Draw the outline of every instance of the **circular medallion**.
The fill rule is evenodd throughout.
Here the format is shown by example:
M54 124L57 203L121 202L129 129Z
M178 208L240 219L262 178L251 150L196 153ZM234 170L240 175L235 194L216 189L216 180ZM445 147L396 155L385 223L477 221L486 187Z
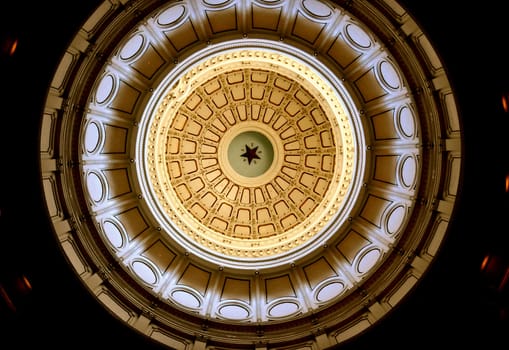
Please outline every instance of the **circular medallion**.
M256 188L264 185L274 180L283 165L283 146L276 132L265 124L255 120L250 120L239 123L229 128L224 134L218 146L218 159L219 165L226 177L231 181L237 185L249 188Z
M271 141L263 134L257 131L245 131L235 136L228 146L227 155L228 161L233 170L240 175L249 178L255 178L261 176L268 170L272 163L274 158L274 152Z

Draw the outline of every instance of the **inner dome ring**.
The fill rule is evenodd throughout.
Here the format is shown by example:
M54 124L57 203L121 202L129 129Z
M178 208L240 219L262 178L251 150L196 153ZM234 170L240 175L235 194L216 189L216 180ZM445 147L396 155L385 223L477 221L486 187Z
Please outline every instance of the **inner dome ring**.
M249 261L261 267L277 254L280 264L287 263L295 253L305 249L314 249L313 243L327 235L333 235L327 228L332 224L335 231L345 219L344 198L350 193L356 158L356 142L350 115L344 111L348 106L338 88L307 62L302 61L291 54L261 47L234 49L229 45L227 50L217 49L216 54L197 59L194 55L181 63L188 67L168 76L165 90L155 94L153 115L146 113L140 129L147 139L141 141L148 153L143 158L141 173L147 173L147 187L154 202L161 225L173 239L190 251L200 251L200 255L207 260L237 268ZM260 189L262 195L257 195L257 190L241 184L229 185L218 190L224 183L216 179L215 175L221 175L221 169L216 169L220 141L230 128L255 122L267 124L262 128L267 134L275 133L273 140L277 150L279 139L289 139L283 143L281 160L274 163L275 178L273 188ZM238 103L235 94L242 81L246 92L257 83L270 93L256 103L254 95L246 101ZM214 100L213 95L222 84L228 84L227 111L218 112L219 99ZM192 168L205 175L200 181L184 171L184 162L193 163ZM270 115L245 109L248 105L252 107L257 105L266 112L271 109ZM306 118L293 116L299 108L305 108ZM272 85L268 87L260 76L268 75ZM186 129L191 118L196 130ZM242 69L243 62L249 62L249 69ZM298 108L289 104L300 100ZM195 180L196 187L190 186L189 180ZM281 100L275 103L277 92Z

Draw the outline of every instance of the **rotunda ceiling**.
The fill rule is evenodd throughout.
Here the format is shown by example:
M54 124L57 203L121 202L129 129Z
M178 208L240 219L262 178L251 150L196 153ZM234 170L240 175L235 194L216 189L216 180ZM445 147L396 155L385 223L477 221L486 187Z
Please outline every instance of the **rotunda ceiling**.
M375 325L410 293L436 257L454 209L461 172L461 130L453 92L437 53L411 16L395 2L333 2L325 0L167 1L138 0L125 5L105 1L82 27L63 56L48 92L41 131L41 174L49 216L61 248L86 288L120 321L160 343L176 349L282 348L331 348Z
M166 231L188 238L196 246L203 246L202 256L213 250L218 263L253 270L268 264L275 265L274 255L280 263L283 257L323 231L326 225L340 214L338 209L350 188L355 149L348 115L344 112L341 97L335 89L308 66L280 53L262 48L271 44L266 41L243 39L237 45L243 49L226 52L220 43L216 49L220 54L210 57L211 51L208 47L200 53L207 58L201 63L193 62L192 69L180 78L168 75L173 86L156 98L153 116L148 112L139 125L140 135L144 135L139 147L140 173L147 173L146 187L153 193L154 200L160 208L161 221L168 221ZM182 223L178 229L169 228L178 221Z

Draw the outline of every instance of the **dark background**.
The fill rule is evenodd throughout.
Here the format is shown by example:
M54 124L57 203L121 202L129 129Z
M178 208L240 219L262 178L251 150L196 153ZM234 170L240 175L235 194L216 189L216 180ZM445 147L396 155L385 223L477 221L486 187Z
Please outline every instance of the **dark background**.
M505 190L505 175L509 174L508 139L508 114L502 109L501 96L509 87L509 23L507 2L483 1L469 7L463 2L405 0L399 2L408 8L430 39L443 61L456 96L464 134L464 176L459 195L460 201L451 223L450 230L436 260L420 284L403 302L375 327L342 345L341 349L365 349L376 345L396 349L419 349L447 346L471 348L476 343L483 349L509 349L509 293L496 291L501 276L491 277L480 267L484 257L488 255L502 258L501 272L508 268L503 259L509 258L508 195ZM96 0L78 1L3 2L0 12L0 34L2 49L0 60L0 131L1 159L0 186L0 287L11 293L16 309L15 313L0 297L0 349L117 347L151 349L163 349L160 345L150 342L115 319L95 301L67 265L48 221L40 187L39 164L39 126L47 88L63 53L78 30L100 2ZM16 36L19 42L17 50L11 57L5 51L5 42ZM31 290L26 294L13 283L23 275L30 281Z

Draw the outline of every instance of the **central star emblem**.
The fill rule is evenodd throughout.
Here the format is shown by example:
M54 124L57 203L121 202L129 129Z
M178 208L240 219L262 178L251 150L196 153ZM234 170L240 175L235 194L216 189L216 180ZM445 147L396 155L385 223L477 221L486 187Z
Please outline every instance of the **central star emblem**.
M252 164L250 163L255 159L261 159L258 155L258 146L252 148L250 147L246 144L245 147L245 152L240 156L245 158L248 160L248 164Z

